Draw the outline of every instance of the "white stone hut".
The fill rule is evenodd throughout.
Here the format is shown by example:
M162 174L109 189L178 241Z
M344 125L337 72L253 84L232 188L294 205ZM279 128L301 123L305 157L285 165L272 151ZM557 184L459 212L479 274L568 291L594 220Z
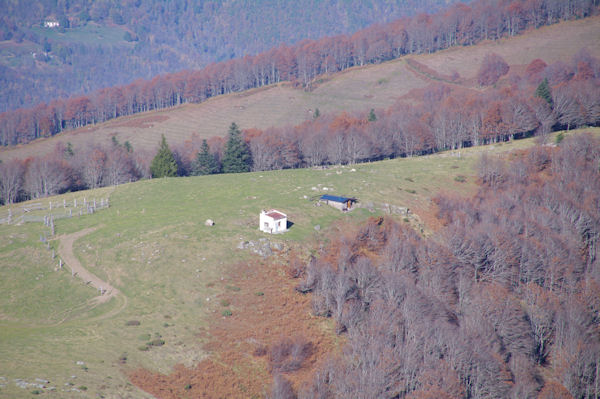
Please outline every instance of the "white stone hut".
M44 27L49 28L56 28L60 26L60 25L59 21L52 17L50 17L44 21Z
M260 214L259 225L259 229L264 232L273 234L282 233L287 231L287 215L275 209L272 209L267 211L262 210Z
M339 196L329 195L321 195L320 200L333 207L340 210L345 212L351 210L356 202L357 202L356 198L343 197Z

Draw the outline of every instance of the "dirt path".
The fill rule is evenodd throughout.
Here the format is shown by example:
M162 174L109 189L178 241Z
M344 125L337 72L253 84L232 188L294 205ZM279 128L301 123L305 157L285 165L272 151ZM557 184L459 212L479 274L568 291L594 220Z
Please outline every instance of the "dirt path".
M65 263L72 271L73 275L81 279L87 284L97 289L101 294L92 300L97 304L105 303L120 293L119 290L114 287L109 283L102 280L84 268L79 261L73 252L73 245L76 240L96 230L96 228L89 228L67 235L63 235L59 236L59 243L58 252Z

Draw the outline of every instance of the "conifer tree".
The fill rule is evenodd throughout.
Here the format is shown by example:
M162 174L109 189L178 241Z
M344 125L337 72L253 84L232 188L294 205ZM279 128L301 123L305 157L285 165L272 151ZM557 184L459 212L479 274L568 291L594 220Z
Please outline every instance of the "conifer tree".
M553 101L551 91L548 80L549 79L545 78L536 89L535 96L543 99L548 103L550 107L553 107Z
M152 161L150 167L150 171L153 178L162 177L172 177L177 175L177 164L173 155L167 143L164 135L163 134L160 146L156 155Z
M376 113L375 115L374 109L371 109L368 115L368 118L367 118L369 122L372 122L377 120Z
M244 141L241 136L241 132L236 124L232 121L228 134L228 139L225 148L222 165L223 165L223 173L238 173L250 171L251 161L251 154L247 144Z
M214 174L219 172L219 166L216 159L214 155L210 153L208 144L206 140L203 140L201 150L197 155L197 157L192 168L192 175L203 175Z

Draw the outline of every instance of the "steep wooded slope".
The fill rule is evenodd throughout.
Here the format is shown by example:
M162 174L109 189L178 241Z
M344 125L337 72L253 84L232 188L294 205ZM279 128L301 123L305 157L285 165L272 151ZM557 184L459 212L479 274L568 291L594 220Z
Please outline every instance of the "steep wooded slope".
M242 0L220 1L180 0L168 2L151 0L121 2L76 0L67 2L38 1L33 7L30 1L3 1L0 16L0 96L0 112L21 107L28 107L60 97L86 93L101 88L127 83L139 78L151 78L158 74L203 67L211 63L258 53L283 43L292 44L302 39L317 39L324 36L352 32L374 23L384 23L394 19L425 11L431 12L447 5L449 1L436 0L418 1L413 0L327 1L304 0L300 1L246 1ZM57 28L44 27L43 22L55 20L61 25Z
M225 135L229 124L235 120L242 129L255 127L261 129L276 126L294 125L311 118L316 107L322 113L383 108L390 106L415 88L421 88L439 80L435 75L408 65L405 57L400 59L376 65L358 67L332 75L311 91L294 88L285 83L216 97L200 104L188 104L166 110L149 112L121 118L101 124L63 133L48 139L41 139L26 145L0 151L0 159L25 158L30 155L40 155L52 151L57 144L71 142L75 148L91 143L109 143L111 136L116 136L122 142L129 140L135 150L154 150L160 140L160 135L164 133L172 145L183 144L193 133L205 138ZM596 57L600 56L600 43L597 39L600 29L600 17L593 17L536 29L517 37L486 42L471 47L456 47L429 55L409 56L414 60L441 75L459 74L460 78L455 85L478 90L475 80L476 73L485 55L490 52L500 53L513 69L524 69L527 64L539 57L549 64L559 60L567 61L582 48L587 48L590 54Z

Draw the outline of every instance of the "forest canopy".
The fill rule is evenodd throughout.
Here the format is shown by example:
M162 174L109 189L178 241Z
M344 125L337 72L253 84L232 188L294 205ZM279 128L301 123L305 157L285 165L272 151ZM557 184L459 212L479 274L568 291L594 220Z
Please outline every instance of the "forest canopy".
M241 91L284 81L309 89L316 77L370 63L378 63L407 54L432 52L457 45L470 45L484 40L519 34L524 30L571 19L589 16L597 11L598 5L591 2L558 2L550 0L532 1L515 0L499 2L488 0L477 0L468 5L459 3L435 14L420 14L411 18L398 19L388 23L374 25L350 35L341 35L312 40L304 40L294 45L282 44L256 55L211 64L204 68L157 76L149 80L138 80L127 85L102 89L86 95L56 100L32 108L20 109L0 114L0 145L13 145L56 134L64 130L101 122L125 115L170 107L189 102L197 103L217 95ZM505 69L501 64L491 63L491 67L500 65L500 69L493 71L492 77ZM111 71L123 70L123 66L112 66ZM588 73L597 74L592 66ZM489 83L488 77L481 82Z
M387 23L394 19L427 11L432 12L446 6L448 2L439 0L345 0L245 1L241 0L225 1L184 0L169 1L147 0L125 1L100 0L46 1L19 1L2 1L0 23L0 60L0 112L34 105L73 95L83 95L102 88L126 84L140 78L150 79L157 75L204 67L211 63L257 54L282 44L294 44L303 39L318 39L322 37L353 32L375 23ZM58 27L45 26L46 21L58 23Z
M298 291L312 293L313 314L335 320L338 332L346 337L344 348L336 354L316 373L312 385L300 387L299 398L458 398L596 398L600 392L600 340L598 334L600 307L600 169L600 141L590 135L575 135L564 140L558 148L539 146L518 155L509 161L501 158L481 159L479 192L471 199L437 196L437 213L445 225L431 237L423 238L411 228L388 219L375 218L355 229L344 226L333 234L332 242L306 266ZM276 378L273 391L282 389Z

